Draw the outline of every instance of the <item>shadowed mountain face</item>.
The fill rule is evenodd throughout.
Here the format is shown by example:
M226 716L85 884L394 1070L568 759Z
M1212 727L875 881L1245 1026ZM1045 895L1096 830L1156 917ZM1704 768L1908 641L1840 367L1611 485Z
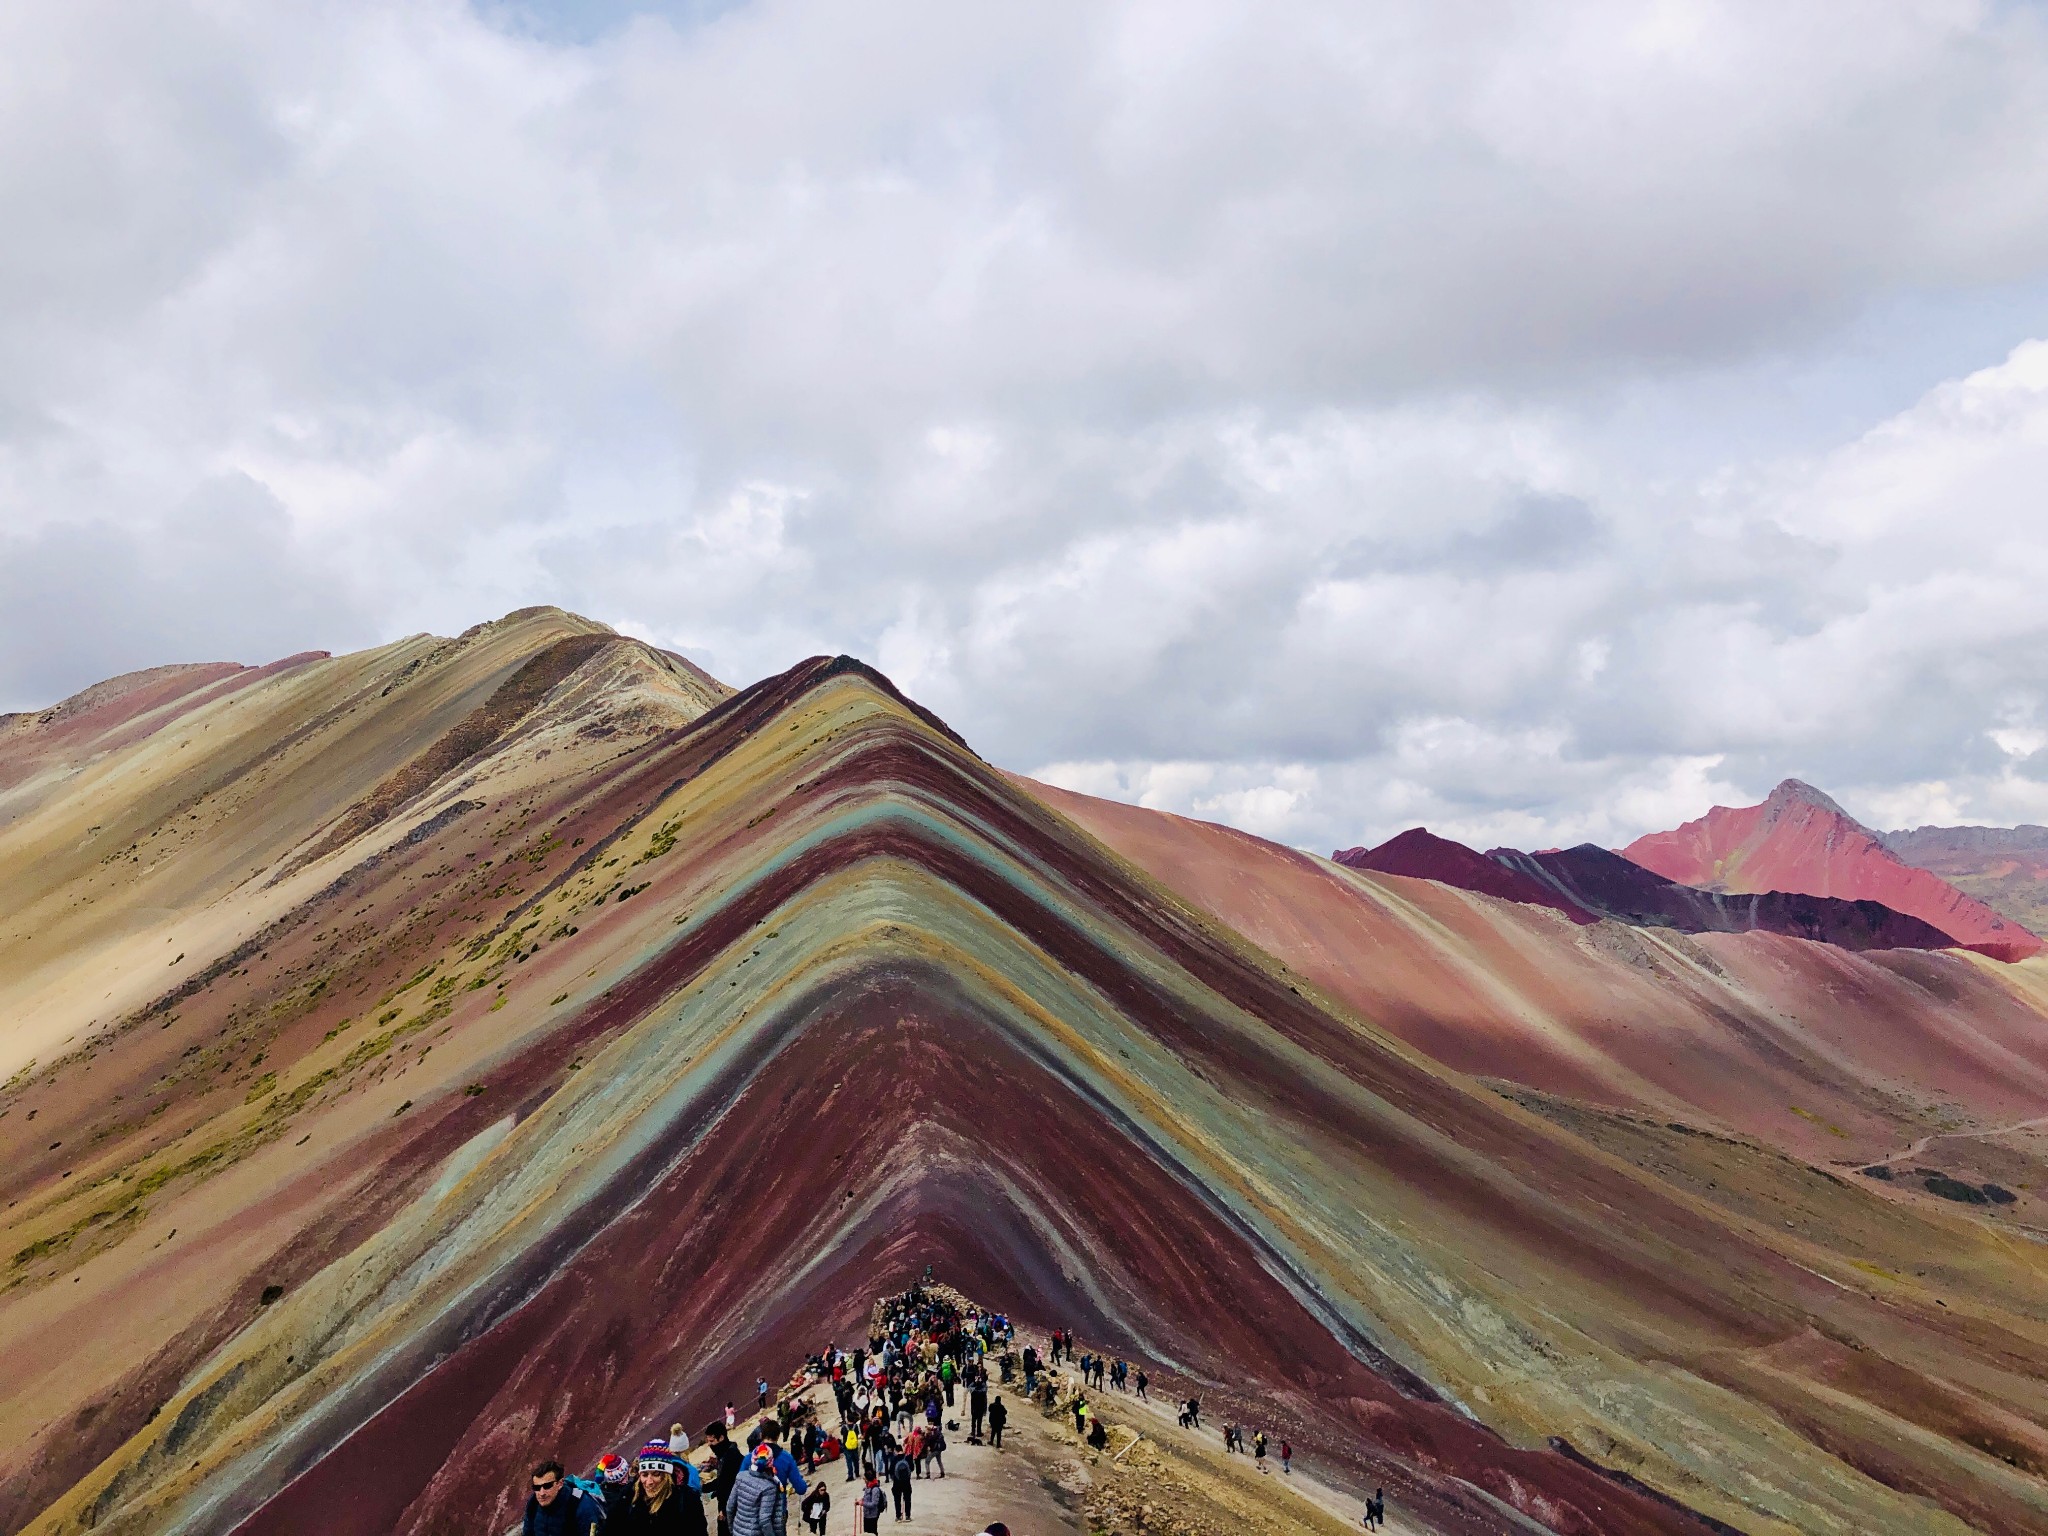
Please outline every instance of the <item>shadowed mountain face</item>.
M2048 1530L2048 1265L1993 1224L2024 1219L2028 1202L1984 1216L1826 1176L1761 1144L1614 1111L1617 1089L1557 1097L1550 1065L1598 1055L1517 1003L1488 1023L1422 981L1452 953L1481 993L1585 994L1683 1024L1653 1054L1676 1054L1696 1018L1706 1067L1765 1059L1771 1085L1831 1082L1853 1108L1878 1073L1814 1033L1773 1032L1767 992L1827 953L1872 1040L1913 1040L1911 993L1976 1030L1952 1078L1972 1107L2048 1110L2038 1006L1972 956L1922 955L1898 974L1826 947L1750 934L1635 964L1554 913L1450 893L1463 913L1383 901L1373 880L1248 839L1009 780L859 663L818 659L733 696L677 660L544 612L443 641L166 685L81 746L14 725L0 868L25 894L0 955L15 1073L0 1101L9 1266L0 1337L10 1367L0 1525L48 1531L430 1532L508 1527L520 1473L542 1449L579 1462L740 1396L758 1369L842 1334L925 1267L1026 1322L1067 1324L1216 1398L1257 1403L1327 1459L1394 1487L1417 1526L1444 1531L1959 1530ZM1878 1141L1895 1123L1867 1107L1847 1133ZM1635 1103L1651 1102L1649 1049L1627 1073ZM1302 931L1342 939L1312 973Z
M1349 868L1433 880L1504 899L1551 907L1580 925L1595 922L1599 915L1560 890L1549 880L1531 877L1494 854L1484 855L1452 840L1439 837L1418 826L1401 833L1374 848L1355 848L1334 852L1334 861Z
M2031 932L1927 870L1909 864L1822 793L1796 780L1786 780L1760 805L1743 808L1714 807L1706 816L1669 832L1646 835L1620 851L1626 858L1674 881L1711 890L1734 893L1792 892L1878 902L1936 927L1962 945L2001 960L2017 960L2039 952L2043 942Z
M1550 907L1582 925L1609 919L1637 927L1667 928L1690 934L1767 932L1834 944L1847 949L1951 947L1955 940L1931 925L1871 901L1853 901L1783 892L1735 895L1683 886L1593 844L1532 854L1500 847L1483 854L1415 827L1373 849L1355 848L1334 853L1333 861L1353 869L1432 880L1498 898Z
M1573 848L1531 854L1509 849L1490 850L1486 857L1535 886L1587 910L1637 927L1665 927L1688 933L1772 933L1832 944L1850 950L1951 947L1955 941L1934 926L1874 901L1841 899L1780 891L1736 895L1678 884L1597 845L1583 844Z

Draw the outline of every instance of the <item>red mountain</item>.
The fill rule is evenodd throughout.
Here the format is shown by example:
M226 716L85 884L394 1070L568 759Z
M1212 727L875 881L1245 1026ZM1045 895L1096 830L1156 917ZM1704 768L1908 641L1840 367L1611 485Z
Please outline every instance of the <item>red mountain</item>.
M1905 863L1885 847L1879 836L1857 822L1824 794L1798 780L1785 780L1763 804L1742 808L1715 807L1704 817L1668 832L1646 835L1620 851L1626 858L1671 880L1711 890L1738 893L1781 891L1876 901L1934 925L1964 947L2007 962L2040 952L2042 939L1930 872Z
M1372 849L1357 847L1335 852L1334 861L1355 869L1430 880L1513 901L1551 907L1581 925L1599 921L1595 914L1527 874L1510 868L1462 844L1417 827L1405 831Z

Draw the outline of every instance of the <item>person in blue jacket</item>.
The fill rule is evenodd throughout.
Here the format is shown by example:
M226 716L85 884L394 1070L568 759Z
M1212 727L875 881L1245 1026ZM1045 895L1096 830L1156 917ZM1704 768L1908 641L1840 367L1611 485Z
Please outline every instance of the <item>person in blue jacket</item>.
M546 1460L533 1469L521 1536L591 1536L603 1527L603 1508L585 1492L568 1481L560 1461Z
M780 1445L781 1426L773 1419L763 1421L750 1433L748 1450L750 1454L764 1444L770 1448L776 1475L779 1481L801 1498L808 1492L807 1482L793 1455Z

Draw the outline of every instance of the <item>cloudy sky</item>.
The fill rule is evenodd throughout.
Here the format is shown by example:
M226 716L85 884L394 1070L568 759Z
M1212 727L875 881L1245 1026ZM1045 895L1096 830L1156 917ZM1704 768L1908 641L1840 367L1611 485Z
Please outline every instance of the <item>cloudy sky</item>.
M349 648L553 601L682 650L737 684L824 650L869 657L1002 764L1327 850L1421 822L1477 842L1616 841L1805 776L1876 825L2048 818L2048 10L2030 3L1422 0L752 3L22 0L0 9L0 708L37 706L107 674L157 662Z

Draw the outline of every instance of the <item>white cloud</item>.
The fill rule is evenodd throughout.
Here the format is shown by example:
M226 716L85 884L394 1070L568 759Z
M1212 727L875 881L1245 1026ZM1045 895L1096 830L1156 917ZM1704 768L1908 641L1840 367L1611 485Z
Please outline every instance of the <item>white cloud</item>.
M1617 840L1801 773L1873 816L1920 807L1976 819L2043 802L2038 719L2048 341L1942 382L1919 328L2028 340L2048 278L2048 32L2036 7L1934 0L1849 10L1827 3L1134 3L997 8L772 0L659 15L294 0L268 7L15 5L0 23L0 702L34 704L121 666L358 643L548 600L627 623L740 682L819 650L867 653L998 759L1321 847L1424 821L1485 841ZM1802 403L1774 412L1769 392L1796 374ZM1731 422L1708 454L1694 421Z

